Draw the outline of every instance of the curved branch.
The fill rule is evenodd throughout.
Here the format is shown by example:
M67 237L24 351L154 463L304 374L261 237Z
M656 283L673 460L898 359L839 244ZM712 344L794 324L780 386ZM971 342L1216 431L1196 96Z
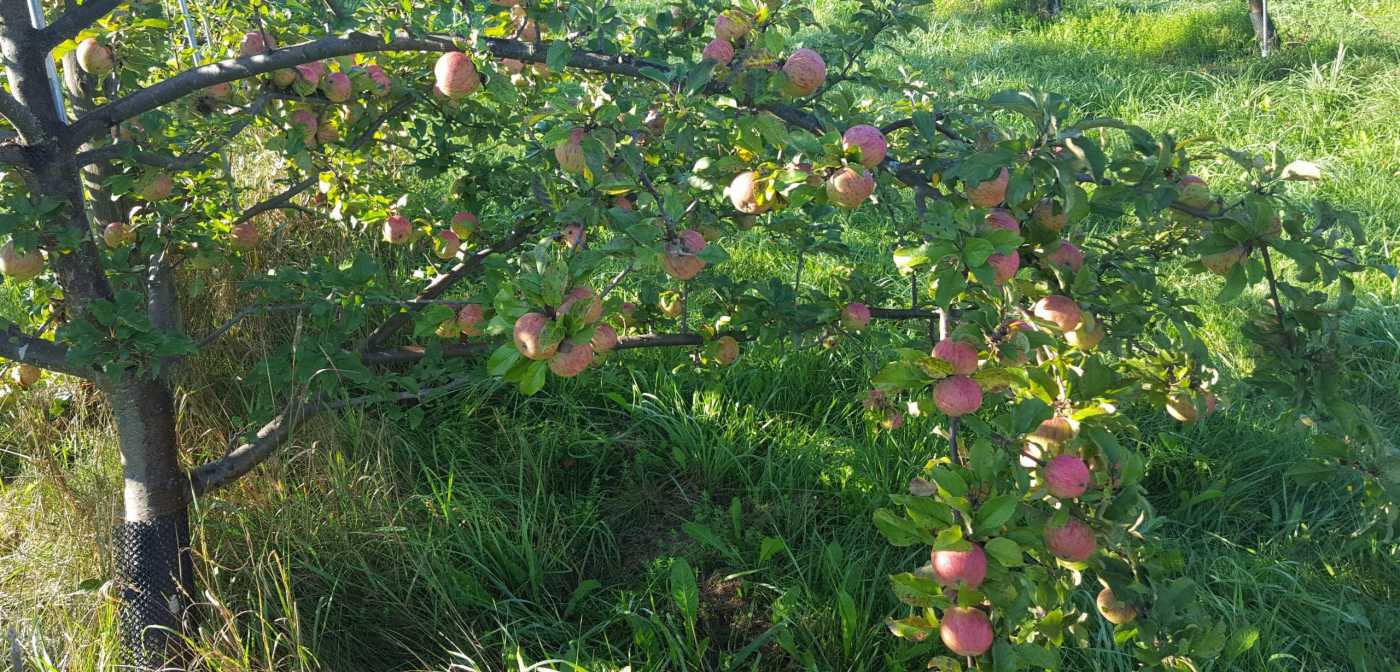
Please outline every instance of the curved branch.
M445 52L461 49L455 40L447 36L410 37L404 36L388 37L357 32L342 36L325 38L248 57L229 59L190 69L93 110L76 121L70 129L67 140L69 146L76 147L118 123L215 84L234 81L314 61L362 53L397 51ZM601 72L647 77L645 68L666 68L631 58L578 51L570 56L568 67ZM537 44L487 37L485 41L493 56L532 62L545 62L551 42Z
M67 10L52 23L37 34L38 49L47 52L63 42L74 37L120 5L123 0L88 0L84 4Z
M68 363L68 349L61 344L24 333L14 323L0 319L0 358L11 360L49 370L82 378L91 379L96 378L97 372L87 367L74 366Z
M189 472L191 489L197 497L234 481L248 473L271 456L289 437L299 424L322 412L388 402L419 401L464 387L479 378L473 376L460 378L437 387L388 395L368 395L336 401L298 400L290 403L287 410L275 417L257 431L252 441L238 445L221 458L199 465Z

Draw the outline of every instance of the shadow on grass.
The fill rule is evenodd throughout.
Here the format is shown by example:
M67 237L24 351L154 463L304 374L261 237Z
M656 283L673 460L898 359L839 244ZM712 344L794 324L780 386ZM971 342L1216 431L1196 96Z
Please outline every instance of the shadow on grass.
M925 549L898 549L887 544L870 523L872 512L945 446L920 426L872 438L854 401L867 375L836 355L812 351L773 362L757 349L747 371L715 376L674 375L662 354L629 355L603 369L594 382L556 381L531 400L495 388L436 403L396 457L401 490L372 493L383 519L344 513L335 496L287 500L286 506L303 510L263 524L302 520L307 529L261 530L289 561L302 614L315 614L315 650L326 665L339 670L373 650L389 669L442 668L452 650L488 669L501 669L517 646L528 660L560 657L587 665L608 661L641 669L716 668L719 656L744 652L762 668L858 669L921 651L885 633L883 619L900 611L885 577L921 565ZM1183 573L1198 578L1207 609L1238 628L1258 628L1261 643L1238 662L1260 670L1275 653L1326 669L1348 668L1361 656L1384 661L1381 643L1400 637L1400 584L1383 559L1355 551L1322 557L1337 546L1324 537L1354 522L1351 497L1328 486L1298 487L1286 475L1306 454L1297 435L1275 431L1270 420L1231 410L1188 430L1148 420L1149 487L1164 524L1166 546L1181 553ZM690 630L674 596L671 569L680 556L696 569L700 617ZM1094 669L1113 669L1115 653L1069 652ZM1356 654L1329 645L1338 641L1358 642ZM854 608L844 616L834 605L846 598ZM695 638L712 640L703 653ZM1195 497L1218 488L1216 498Z

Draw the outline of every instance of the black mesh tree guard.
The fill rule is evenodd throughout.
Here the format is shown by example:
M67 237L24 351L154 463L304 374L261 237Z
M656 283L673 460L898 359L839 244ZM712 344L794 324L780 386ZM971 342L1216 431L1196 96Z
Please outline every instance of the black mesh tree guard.
M188 514L184 509L152 520L119 523L114 534L116 578L120 597L119 618L121 639L126 663L138 670L160 670L183 669L185 644L182 638L194 588Z

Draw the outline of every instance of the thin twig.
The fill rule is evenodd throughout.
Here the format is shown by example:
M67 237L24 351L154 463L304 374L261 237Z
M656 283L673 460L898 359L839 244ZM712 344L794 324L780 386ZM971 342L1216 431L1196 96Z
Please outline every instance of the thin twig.
M655 188L651 180L645 171L641 171L638 175L643 186L651 195L655 201L666 226L668 239L673 240L676 235L676 223L666 210L662 198Z
M618 272L604 288L600 295L600 300L605 300L609 294L635 267L635 261L627 265L622 271Z
M1290 354L1296 351L1292 331L1288 327L1285 321L1285 316L1277 287L1277 279L1273 269L1268 246L1261 246L1260 248L1273 305L1279 325L1281 331Z

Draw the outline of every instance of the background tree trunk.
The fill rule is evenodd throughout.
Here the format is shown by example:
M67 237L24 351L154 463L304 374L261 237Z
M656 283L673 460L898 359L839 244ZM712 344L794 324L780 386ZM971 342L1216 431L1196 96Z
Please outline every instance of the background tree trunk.
M116 173L109 162L100 162L83 168L84 186L91 197L88 204L99 228L113 221L126 221L125 213L131 204L113 200L109 191L101 183ZM92 97L95 89L101 85L83 74L77 64L75 52L69 52L62 60L62 72L64 87L75 112L79 115L85 114L97 106ZM97 143L85 143L78 151L93 149Z
M1279 39L1277 29L1271 14L1266 12L1265 0L1248 0L1249 12L1255 35L1261 51L1261 55L1266 57L1273 51L1279 47Z
M180 463L175 433L175 412L171 393L161 381L132 379L114 383L106 389L116 419L124 474L123 520L117 527L115 554L116 579L122 601L120 609L122 639L130 657L129 662L140 669L157 668L182 660L185 650L179 635L188 631L190 606L195 590L188 517L189 481Z

